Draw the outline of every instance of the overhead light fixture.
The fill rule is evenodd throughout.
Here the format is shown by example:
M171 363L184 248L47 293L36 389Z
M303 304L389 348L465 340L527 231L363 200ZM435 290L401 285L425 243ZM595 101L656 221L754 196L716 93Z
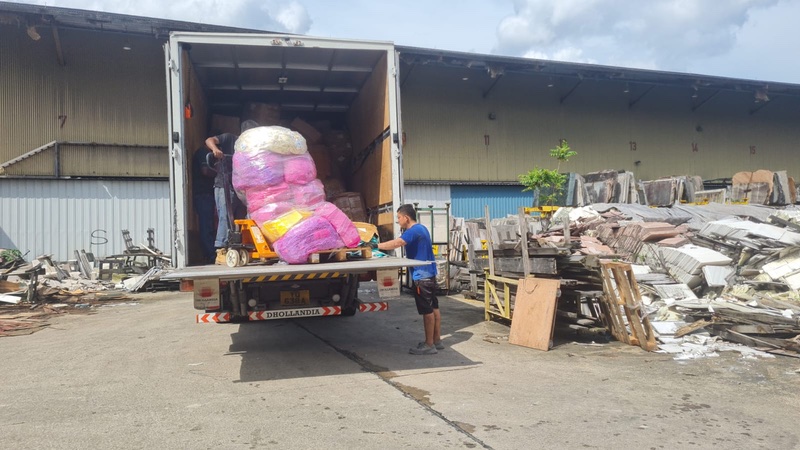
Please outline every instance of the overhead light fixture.
M691 98L697 98L698 96L698 90L697 86L693 86L693 90L692 93Z
M278 79L278 83L281 84L286 84L288 81L288 77L279 77Z
M462 81L466 81L470 79L467 77L462 77Z
M131 51L132 49L132 47L128 44L126 44L121 48L126 51Z
M630 84L626 83L623 91L624 93L628 93L630 92L629 85Z
M35 26L28 25L26 30L28 35L32 40L36 41L40 40L41 37L37 31Z
M550 77L548 82L547 87L550 88L554 87L554 82L552 77Z
M766 102L770 101L769 96L768 98L767 91L768 87L766 87L762 88L756 89L754 97L755 97L755 102L757 103L762 102Z
M504 74L504 67L500 66L487 66L487 71L492 79L495 79L503 76Z

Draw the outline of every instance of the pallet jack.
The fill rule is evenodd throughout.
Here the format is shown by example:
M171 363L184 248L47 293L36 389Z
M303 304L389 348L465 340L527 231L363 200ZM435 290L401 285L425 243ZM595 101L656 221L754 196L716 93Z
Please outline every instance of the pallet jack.
M237 267L246 265L257 260L262 263L276 262L279 257L272 249L256 222L251 219L235 219L232 199L233 191L231 174L227 172L232 170L232 155L223 155L224 161L228 164L222 164L223 160L212 161L214 158L213 153L208 153L205 158L208 165L215 170L223 172L224 186L227 217L219 217L218 220L227 220L228 224L227 246L225 253L226 266L231 267Z

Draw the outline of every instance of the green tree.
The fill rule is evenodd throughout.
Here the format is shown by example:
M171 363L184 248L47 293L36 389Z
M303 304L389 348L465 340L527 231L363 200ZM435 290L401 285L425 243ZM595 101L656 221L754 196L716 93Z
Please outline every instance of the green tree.
M522 191L531 191L539 193L539 204L542 205L552 206L563 191L564 184L567 180L566 176L560 173L560 167L562 162L568 162L571 157L578 154L570 148L566 140L562 139L558 146L550 150L550 157L557 159L557 166L555 170L546 169L535 166L533 170L518 176L519 183L526 187Z

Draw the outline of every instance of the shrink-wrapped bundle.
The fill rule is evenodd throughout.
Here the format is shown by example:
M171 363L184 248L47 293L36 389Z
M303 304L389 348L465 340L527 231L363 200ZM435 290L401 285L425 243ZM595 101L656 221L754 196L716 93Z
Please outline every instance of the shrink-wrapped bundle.
M252 153L263 151L269 151L274 153L287 155L292 154L302 154L307 153L307 147L305 139L298 133L283 127L277 126L268 126L249 129L240 135L234 146L235 152Z
M282 259L290 264L299 264L306 263L310 255L316 252L344 247L343 243L337 232L327 219L312 216L293 227L281 238L274 245L274 249Z
M317 207L314 213L315 216L324 218L330 222L343 242L345 246L352 248L357 247L361 241L358 230L351 220L336 206L328 202L324 202Z
M304 185L292 185L293 201L299 206L309 209L314 209L321 203L325 201L325 196L323 184L318 180L316 179Z
M293 227L302 221L312 216L310 211L294 209L270 221L265 222L261 228L266 238L271 245L282 237Z
M236 152L233 156L233 174L232 179L234 189L238 192L243 192L250 188L264 186L273 186L284 182L284 156L267 151L260 152Z
M250 213L271 203L279 203L283 202L290 203L294 202L296 196L293 187L286 183L282 183L274 186L261 186L255 187L245 190L245 200Z
M307 152L300 155L284 156L284 165L285 179L288 183L295 184L306 184L317 179L317 171L312 157Z

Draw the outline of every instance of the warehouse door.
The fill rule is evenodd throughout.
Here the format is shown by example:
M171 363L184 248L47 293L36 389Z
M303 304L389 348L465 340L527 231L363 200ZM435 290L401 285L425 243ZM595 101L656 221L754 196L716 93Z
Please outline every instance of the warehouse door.
M520 206L531 206L533 196L531 192L522 192L523 186L451 186L452 210L452 216L469 219L473 218L484 217L484 205L489 205L491 218L501 218L511 214L516 215Z

